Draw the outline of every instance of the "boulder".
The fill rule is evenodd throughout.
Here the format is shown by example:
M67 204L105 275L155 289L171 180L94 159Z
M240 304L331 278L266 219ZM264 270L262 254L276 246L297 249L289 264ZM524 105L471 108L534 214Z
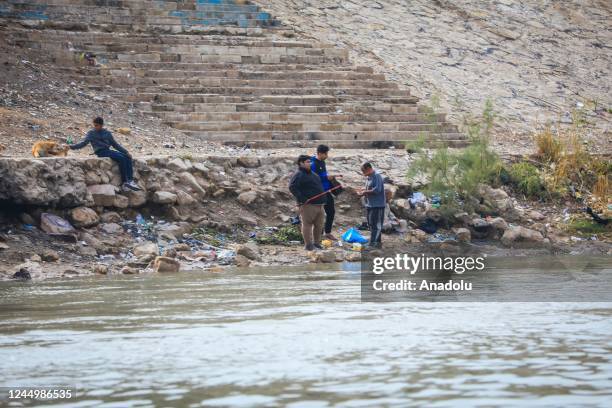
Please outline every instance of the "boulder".
M178 173L181 172L189 171L190 170L192 166L182 159L180 158L176 158L167 163L167 168L171 170Z
M40 254L40 258L45 262L54 262L59 260L60 258L59 254L55 251L50 249L46 249Z
M310 253L310 257L312 262L321 263L332 263L336 261L336 255L335 251L331 250L325 250L323 251L314 251Z
M546 217L545 215L540 212L536 210L529 210L531 211L527 211L525 215L526 217L535 221L541 221L545 219Z
M242 167L249 168L256 168L261 166L261 163L259 158L255 157L248 157L244 156L246 157L239 157L237 160L237 164Z
M456 228L454 231L458 241L464 243L469 243L471 240L471 233L469 229L465 228Z
M118 234L123 232L123 230L122 226L116 223L105 223L100 225L100 228L104 233L114 235L114 234Z
M176 193L177 197L177 201L178 205L183 206L188 206L196 203L197 202L192 196L185 192L181 190L180 190Z
M360 262L361 260L361 253L359 252L351 251L347 251L345 254L344 259L345 261L350 262Z
M503 214L507 212L511 212L515 209L512 201L504 190L500 189L496 189L491 187L487 185L480 185L478 191L479 195L483 200L485 206L490 206L493 211L495 212Z
M157 228L158 233L160 236L164 233L169 234L175 238L179 238L186 234L190 233L193 229L192 225L187 222L178 222L176 223L169 223L158 225Z
M128 201L128 206L132 208L135 208L140 207L146 204L147 200L147 195L145 191L132 191L127 193Z
M182 184L191 188L191 189L202 197L206 196L206 191L201 186L196 179L191 173L187 172L183 172L179 174L179 179Z
M165 191L158 191L154 193L153 198L153 202L154 202L158 204L171 205L177 202L177 195L173 193Z
M46 213L41 214L41 222L40 226L42 230L49 234L72 234L76 232L73 226L66 220L58 216L52 214Z
M238 246L236 252L238 255L242 255L251 260L259 260L260 258L259 249L257 245L255 243L249 242L249 243L242 245Z
M152 267L154 272L163 273L168 273L179 272L180 268L180 262L172 258L159 256L152 262Z
M544 241L544 237L540 232L533 230L520 226L513 226L506 229L501 239L502 244L509 247L515 246L520 243L537 244L542 244Z
M106 265L100 264L96 264L98 265L94 265L93 269L93 273L98 274L107 275L109 271L109 267Z
M497 217L490 220L489 223L492 227L499 231L504 231L508 228L508 224L504 219L500 217Z
M138 246L133 249L133 252L136 257L139 257L145 255L155 255L155 256L159 255L159 249L157 244L152 242L148 242L146 243Z
M90 193L96 206L110 207L114 206L115 200L115 187L110 184L99 184L97 185L92 185L87 187L88 192Z
M114 200L113 207L117 208L122 209L128 208L129 204L129 198L126 196L117 194Z
M86 232L82 232L79 238L83 241L88 245L93 248L98 252L103 253L108 251L108 249L106 245L101 241L95 237L91 234Z
M100 217L100 221L101 221L105 223L119 223L121 220L121 216L116 212L104 212Z
M239 254L235 257L235 260L236 266L241 267L247 267L249 266L251 262L246 256Z
M247 191L249 192L244 192L240 194L239 194L237 198L240 203L246 206L248 206L255 202L257 199L257 193L254 191Z
M89 208L85 207L78 207L73 209L70 213L70 217L74 226L79 227L90 227L96 225L100 222L100 218L95 211Z
M97 250L95 248L88 246L83 245L79 245L77 249L78 253L83 256L97 256L98 254Z
M120 271L121 274L139 274L139 270L136 268L135 268L128 266L124 266Z

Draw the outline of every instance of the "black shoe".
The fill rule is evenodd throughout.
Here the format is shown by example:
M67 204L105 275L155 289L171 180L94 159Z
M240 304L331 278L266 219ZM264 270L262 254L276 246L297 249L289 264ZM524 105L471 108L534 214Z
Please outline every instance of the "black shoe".
M315 246L312 244L308 245L305 245L304 249L307 251L313 251L315 250Z
M323 250L323 249L322 245L318 244L314 244L313 246L315 246L313 247L319 250Z

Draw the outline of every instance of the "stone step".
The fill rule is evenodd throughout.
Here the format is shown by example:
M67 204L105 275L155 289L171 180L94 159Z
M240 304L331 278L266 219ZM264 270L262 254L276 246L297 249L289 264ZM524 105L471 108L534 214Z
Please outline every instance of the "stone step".
M208 78L229 78L252 79L279 80L295 79L296 80L358 80L385 81L385 76L382 74L372 74L348 71L293 71L289 72L244 70L211 70L207 71L187 70L146 70L127 69L115 70L109 69L108 75L125 75L126 72L132 75L140 75L146 78L160 79L165 78L177 78L184 77L188 78L196 76L204 75Z
M237 95L220 95L216 93L185 94L141 93L128 95L122 94L116 96L121 97L127 102L151 102L163 104L191 104L214 103L230 103L255 102L283 106L313 106L343 103L372 103L371 108L366 105L366 110L374 110L389 111L400 113L406 113L404 110L406 106L414 105L419 99L415 97L392 98L384 97L379 100L355 99L352 100L332 95L267 95L259 96Z
M392 140L346 140L324 139L324 143L332 149L353 149L357 150L372 149L387 149L391 148L404 149L407 141L401 140L396 141ZM233 141L229 140L221 143L228 146L247 147L255 149L270 149L293 148L300 148L311 149L317 140L259 140L240 140ZM466 147L469 143L463 139L441 141L433 139L427 139L425 143L428 148L439 148L445 146L456 148Z
M305 55L256 54L252 55L226 54L203 54L187 53L183 54L161 53L132 53L128 54L103 54L102 56L109 60L117 60L123 62L162 62L207 63L264 64L314 64L333 63L339 65L343 64L348 66L349 62L347 57L332 54L319 56Z
M269 46L262 43L251 46L209 45L179 45L157 44L97 44L89 45L75 42L71 44L73 48L80 48L86 51L97 53L128 54L147 54L151 53L166 54L195 55L229 55L252 56L260 55L301 56L324 56L339 57L344 59L348 59L348 51L344 49L305 47ZM58 48L65 47L65 41L54 43L46 40L45 45L50 48L54 45ZM28 46L27 42L22 42L22 46Z
M444 134L452 132L457 133L456 127L448 124L415 123L399 122L342 123L340 122L314 122L266 121L240 122L229 122L223 121L217 122L207 121L205 122L167 122L165 123L179 130L186 131L231 132L254 131L283 132L291 131L296 132L343 132L346 134L357 132L436 132Z
M330 123L379 123L383 125L389 123L436 124L440 124L444 122L446 118L446 113L427 114L423 113L405 114L348 113L298 113L276 112L216 112L211 112L186 113L164 112L154 112L166 122L174 126L178 123L217 122L249 122L260 121L265 122L274 121Z
M242 46L290 47L317 48L333 48L332 44L294 40L286 38L276 38L273 34L275 30L252 29L251 31L266 34L270 33L270 36L257 36L253 37L234 35L228 35L222 28L218 33L213 30L203 34L167 34L163 35L146 33L75 32L55 29L35 30L26 30L17 28L6 33L6 37L13 40L32 41L58 42L60 43L68 41L74 44L143 44L193 45ZM245 30L235 29L229 30L242 32Z
M136 104L136 107L142 112L161 116L162 113L181 113L236 112L291 113L333 113L337 114L346 113L369 114L373 115L380 114L391 116L390 114L409 114L424 113L424 108L413 104L400 105L398 104L353 104L297 105L278 105L252 102L248 103L225 103L218 99L216 103L185 103L179 104L175 103L167 104L145 102Z
M212 71L223 70L227 72L242 70L251 70L259 72L271 72L291 74L303 71L319 71L323 70L335 73L362 73L373 74L372 68L366 67L347 65L323 64L310 65L308 64L256 64L247 62L243 63L196 63L174 62L132 62L114 61L108 67L108 69L125 69L129 68L143 70L143 72L155 70L174 70L207 71ZM102 72L98 69L92 69L93 72Z
M347 141L390 141L407 142L417 140L422 137L426 137L427 140L450 141L462 141L467 142L465 136L459 133L435 133L420 131L389 131L385 132L377 131L344 132L332 131L321 131L317 132L299 131L237 131L231 132L209 131L185 131L184 133L190 136L199 138L210 141L228 142L235 141L265 140L284 141L309 141L311 147L313 142L330 140Z
M74 77L75 80L82 81L86 81L91 85L109 85L115 87L119 87L128 85L152 87L157 86L164 86L183 87L187 86L196 87L232 87L277 88L292 88L301 87L318 88L323 87L342 88L361 87L366 88L389 89L398 89L396 83L385 81L355 80L328 80L324 79L318 80L286 79L273 80L261 79L246 79L216 78L201 74L195 77L173 78L147 78L131 76L121 76L117 75L102 77L89 77L80 76Z
M210 5L204 8L193 10L170 10L159 6L159 2L153 3L148 7L111 7L89 6L76 3L63 5L49 4L42 2L7 2L0 9L0 18L23 20L39 20L79 22L89 24L127 24L144 23L152 26L159 25L202 26L231 25L242 27L259 27L280 26L280 22L266 12L241 8L235 8L227 5L222 9L216 9ZM130 5L136 6L136 1Z
M345 87L341 88L321 87L315 89L293 88L279 88L275 89L267 88L241 87L226 88L216 87L188 87L184 88L174 87L137 87L129 89L125 89L123 93L114 93L118 97L125 97L126 102L146 102L199 103L206 102L199 96L204 95L249 96L257 97L261 102L282 105L291 105L333 103L339 100L375 99L387 103L411 103L416 102L418 98L410 97L408 90L393 90L374 88ZM99 90L101 87L89 86L93 90Z

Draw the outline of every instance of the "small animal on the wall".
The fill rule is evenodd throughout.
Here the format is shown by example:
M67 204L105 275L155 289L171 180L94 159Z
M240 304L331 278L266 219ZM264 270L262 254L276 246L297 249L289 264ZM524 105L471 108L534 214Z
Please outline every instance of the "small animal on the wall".
M6 148L6 146L0 143L0 155Z
M68 151L70 150L69 146L61 144L57 142L53 141L39 141L33 144L32 151L33 156L37 158L42 157L67 156Z

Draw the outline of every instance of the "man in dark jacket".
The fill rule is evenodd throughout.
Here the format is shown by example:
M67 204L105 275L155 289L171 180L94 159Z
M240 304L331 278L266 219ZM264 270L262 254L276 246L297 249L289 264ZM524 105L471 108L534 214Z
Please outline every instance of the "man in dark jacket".
M364 197L367 213L367 220L371 234L369 245L372 248L382 248L381 237L384 221L384 214L386 202L384 184L382 176L374 170L371 163L367 162L362 165L361 169L363 174L366 178L365 189L359 190L358 195Z
M100 117L96 117L93 122L94 128L87 133L85 139L78 143L68 146L74 150L84 148L87 144L91 144L95 154L99 157L109 157L113 160L118 163L121 174L123 184L122 186L124 191L132 190L137 191L142 189L133 181L133 173L132 158L126 149L116 142L110 131L103 128L104 120ZM113 147L117 150L111 150L110 147Z
M326 203L326 199L320 177L311 171L311 158L305 155L300 155L297 161L298 169L293 175L290 180L289 189L296 199L299 207L299 212L301 220L301 228L306 250L311 251L316 248L321 249L321 242L324 219L323 205Z
M322 144L317 147L316 156L313 156L311 160L312 164L311 165L312 171L319 175L324 191L329 191L332 187L332 182L335 177L331 175L328 175L325 161L328 157L329 151L329 147ZM332 234L333 223L335 215L335 204L332 192L325 195L326 201L324 208L326 217L324 230L325 238L335 241L338 239Z

